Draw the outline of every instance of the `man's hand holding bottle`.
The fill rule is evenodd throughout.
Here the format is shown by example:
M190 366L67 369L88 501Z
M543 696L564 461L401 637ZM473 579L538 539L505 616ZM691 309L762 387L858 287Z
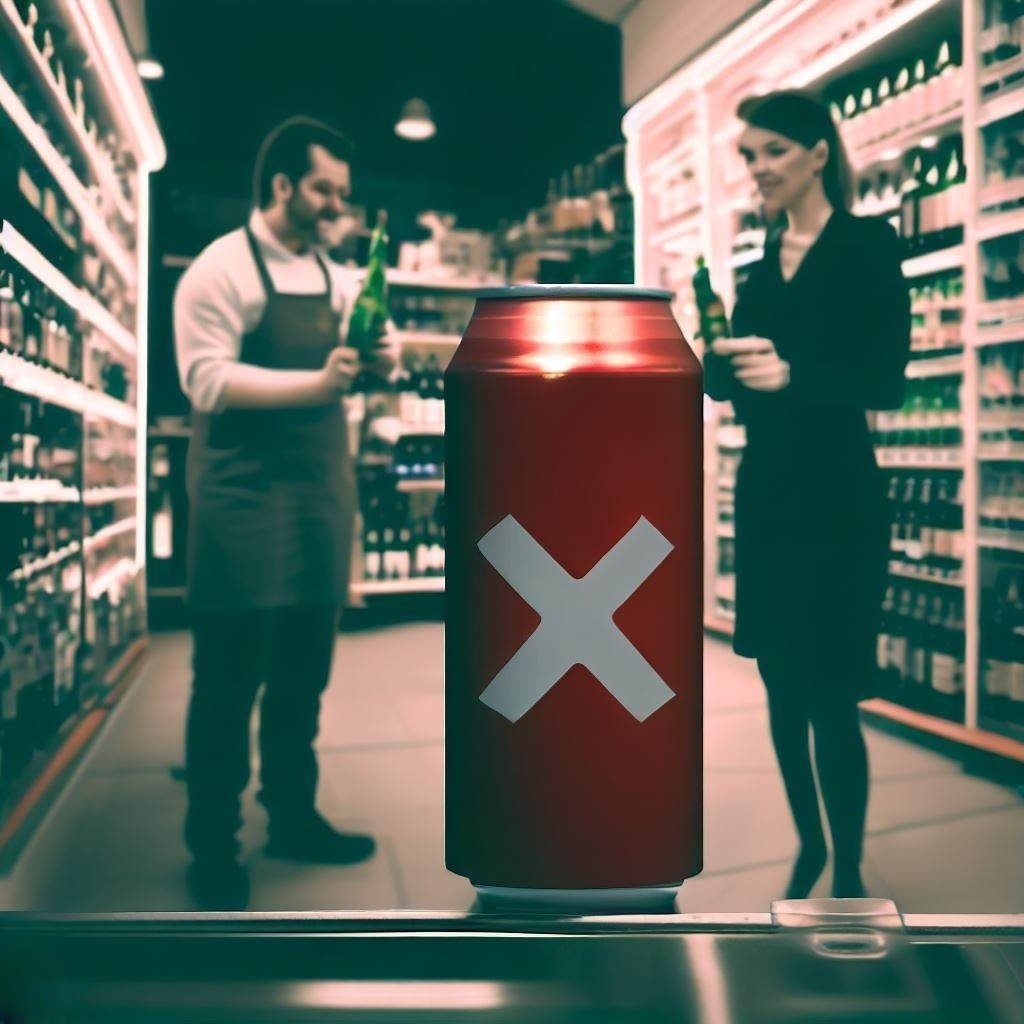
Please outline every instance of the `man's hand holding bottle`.
M755 336L739 337L720 337L713 342L711 349L714 354L730 359L734 377L742 385L752 390L767 392L775 392L785 389L790 383L790 364L780 357L773 342L768 339Z
M372 344L361 357L361 368L376 376L387 380L399 364L401 357L401 341L389 331L390 323L374 327L375 338Z
M332 400L348 393L360 368L360 354L358 350L343 345L331 350L320 373L320 385L325 398Z

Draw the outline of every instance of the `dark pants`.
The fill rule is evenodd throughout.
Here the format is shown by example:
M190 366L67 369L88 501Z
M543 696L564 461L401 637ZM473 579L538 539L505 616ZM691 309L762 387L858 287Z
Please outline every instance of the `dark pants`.
M804 679L780 658L757 660L768 693L769 717L773 743L796 828L804 850L825 847L818 801L818 784L825 804L833 845L835 868L841 882L859 873L869 792L869 764L857 706L848 688L830 689L828 678ZM812 767L810 736L812 730L817 782Z
M320 697L329 680L339 612L334 606L308 605L269 610L196 612L194 622L194 681L187 722L186 751L188 806L184 838L194 857L235 857L240 849L235 835L241 825L240 800L251 774L249 734L253 704L261 684L265 685L260 705L261 801L269 813L271 831L300 829L313 817L319 769L313 745L318 732Z

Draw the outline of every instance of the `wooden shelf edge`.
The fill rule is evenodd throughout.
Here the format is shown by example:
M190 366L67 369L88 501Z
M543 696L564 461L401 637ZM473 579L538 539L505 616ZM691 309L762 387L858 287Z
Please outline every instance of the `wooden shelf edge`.
M907 708L895 702L880 698L876 698L860 703L861 710L952 742L1004 758L1024 763L1024 743L987 731L948 721L926 713Z
M104 676L104 685L108 688L116 688L114 692L105 699L104 703L109 704L118 698L137 667L139 662L148 649L149 640L148 635L142 635L132 642L118 659L107 671Z

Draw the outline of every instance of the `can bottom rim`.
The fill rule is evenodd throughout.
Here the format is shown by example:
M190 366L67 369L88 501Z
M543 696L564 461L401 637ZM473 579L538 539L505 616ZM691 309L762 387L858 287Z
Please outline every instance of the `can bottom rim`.
M543 912L583 912L590 913L611 912L665 911L673 905L682 881L659 886L623 888L556 889L503 887L472 883L482 901L523 911L531 910Z

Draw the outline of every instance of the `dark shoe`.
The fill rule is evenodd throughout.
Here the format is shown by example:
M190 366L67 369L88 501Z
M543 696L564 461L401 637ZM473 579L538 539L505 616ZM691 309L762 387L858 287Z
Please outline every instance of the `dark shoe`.
M226 859L222 860L198 859L189 864L186 877L189 890L194 902L200 910L215 912L244 911L249 904L250 885L247 871L234 860Z
M339 832L332 827L323 819L317 816L312 821L285 829L272 826L269 840L265 849L266 856L272 858L324 864L351 865L370 859L376 851L376 843L372 836Z

